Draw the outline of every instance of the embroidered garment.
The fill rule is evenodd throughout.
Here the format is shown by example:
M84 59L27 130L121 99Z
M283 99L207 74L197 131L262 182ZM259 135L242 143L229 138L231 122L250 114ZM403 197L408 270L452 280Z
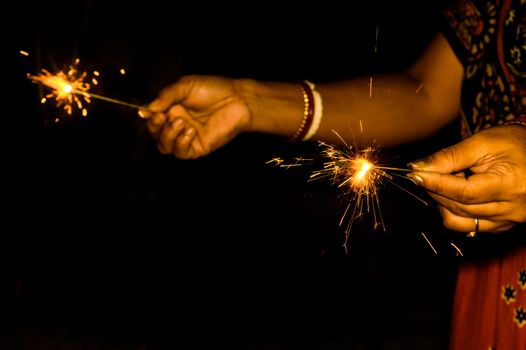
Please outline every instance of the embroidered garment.
M465 137L484 128L512 122L526 123L526 0L520 0L477 0L462 0L446 11L447 25L443 31L465 68L465 79L463 83L462 98L463 136Z
M465 69L462 96L462 136L466 137L485 128L511 123L526 125L526 0L462 0L446 10L446 23L443 32ZM484 257L470 261L462 261L459 266L452 317L450 350L488 349L507 350L526 349L526 247L518 243L514 248L496 256ZM525 232L513 232L519 236Z

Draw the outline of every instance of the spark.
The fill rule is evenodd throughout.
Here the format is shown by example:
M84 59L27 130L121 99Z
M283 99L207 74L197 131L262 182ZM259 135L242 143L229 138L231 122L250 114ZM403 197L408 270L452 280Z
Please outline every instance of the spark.
M271 163L278 165L282 164L284 161L285 160L279 157L275 157L266 162L266 164L273 164Z
M27 74L27 77L35 83L39 83L53 90L40 101L44 103L49 99L54 98L58 107L62 106L68 115L71 115L75 106L82 111L82 115L88 115L83 103L89 104L91 102L90 97L86 92L92 87L89 83L85 81L87 76L87 72L80 72L77 68L80 59L76 59L66 72L62 70L54 74L45 69L41 69L42 74L36 75Z
M64 109L68 115L72 114L75 107L81 110L82 116L87 116L88 112L85 106L90 103L92 98L141 110L146 110L145 107L119 100L96 94L90 91L92 85L98 85L98 80L94 77L99 77L100 73L97 71L92 72L91 83L87 82L88 78L88 73L79 71L78 67L79 59L76 59L66 72L62 70L56 73L52 73L46 69L42 69L39 75L26 74L28 78L35 83L38 83L52 90L40 100L42 104L53 98L56 102L56 106Z
M378 49L378 38L379 30L378 26L376 26L375 41L375 45L374 52L377 53Z
M391 167L379 163L379 145L374 145L360 149L347 143L337 132L333 131L343 143L345 147L341 148L322 142L318 143L323 149L321 155L327 159L321 170L314 171L310 176L309 180L324 178L330 178L332 183L343 189L343 195L350 199L339 222L340 226L346 223L345 236L343 246L347 254L348 241L352 226L355 220L367 213L372 213L375 229L381 226L385 233L385 225L382 216L379 195L379 189L387 182L407 193L427 206L428 203L395 182L393 178L398 177L411 181L407 176L401 175L396 172L411 172L411 169Z
M313 159L301 157L297 157L293 158L293 162L287 163L286 164L285 160L280 157L274 157L265 163L268 164L273 164L280 167L285 168L299 167L302 166L307 162L311 162L314 160Z
M27 57L28 55L29 57L29 53L27 51L21 50L18 52L22 55Z
M344 190L343 194L351 199L347 205L340 220L340 226L348 219L345 231L345 239L343 245L347 253L347 245L349 236L354 220L366 213L372 212L374 221L375 228L381 226L385 232L385 227L380 209L380 204L378 194L381 184L386 180L391 180L394 178L384 170L377 163L377 147L367 147L363 149L357 149L349 145L344 140L345 148L341 148L321 142L319 144L323 148L322 155L328 159L324 164L322 169L313 172L309 178L312 180L329 177L333 183Z
M438 255L438 253L432 244L427 237L424 232L421 232L421 234L424 238L428 244L434 252L434 253Z
M381 187L387 182L407 193L427 206L426 202L394 181L395 176L413 182L409 177L399 174L398 172L407 173L413 171L412 169L391 167L379 163L379 146L375 145L363 148L358 148L353 145L349 145L337 132L333 130L345 147L334 146L321 141L317 144L322 148L321 155L325 160L321 169L313 171L309 177L309 181L329 178L332 184L343 190L342 195L348 201L339 222L340 227L345 225L345 237L342 246L348 254L348 241L354 221L368 213L372 213L375 229L381 227L386 232L384 221L382 216L379 195ZM301 166L314 160L310 158L297 157L291 162L287 162L280 157L275 157L266 162L287 169Z
M415 92L417 94L422 90L423 86L423 84L420 84Z
M459 248L452 242L450 243L451 245L457 252L460 256L463 256L463 254L460 248Z
M119 72L120 72L121 75L125 75L126 73L125 69L123 68L121 68Z
M369 98L372 98L373 88L373 78L371 75L369 82Z
M287 168L298 167L302 166L302 164L296 163L289 163L285 164L281 164L280 167Z

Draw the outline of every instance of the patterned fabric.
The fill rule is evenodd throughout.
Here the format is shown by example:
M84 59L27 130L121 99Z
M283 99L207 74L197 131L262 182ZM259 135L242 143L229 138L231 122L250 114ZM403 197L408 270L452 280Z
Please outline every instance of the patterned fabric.
M466 70L462 93L462 136L467 137L485 128L511 123L526 125L526 0L461 0L446 11L446 25L442 30ZM452 317L450 350L490 349L503 350L526 350L526 247L518 246L512 250L498 256L474 261L463 261L459 266Z
M526 349L526 248L518 247L504 255L483 261L464 262L459 269L453 313L450 346L452 350L488 349L507 350Z
M466 137L484 128L512 122L526 124L526 0L521 0L477 0L462 0L446 11L447 25L443 31L465 68L465 77L462 100L462 111L463 122L462 135Z

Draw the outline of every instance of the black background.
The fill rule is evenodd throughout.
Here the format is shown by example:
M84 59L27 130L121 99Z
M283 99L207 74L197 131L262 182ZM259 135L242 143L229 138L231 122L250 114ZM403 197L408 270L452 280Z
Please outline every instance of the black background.
M3 149L1 236L10 293L4 318L12 331L4 338L16 349L80 348L97 349L446 349L451 292L456 260L433 204L427 207L395 186L385 184L379 195L386 231L375 229L371 213L354 222L347 256L341 246L345 228L338 225L348 200L327 181L307 181L311 172L321 167L320 148L315 144L292 144L269 135L243 135L208 157L188 162L160 154L135 110L95 99L89 106L89 116L66 116L51 103L39 104L44 89L26 79L26 73L64 69L78 56L81 70L101 72L100 83L92 92L138 104L148 103L163 87L185 74L212 74L282 81L305 79L320 82L404 68L416 58L435 32L440 10L446 1L378 1L312 5L263 2L239 4L186 4L156 1L134 3L90 0L74 2L22 3L12 5L16 25L5 28L7 47L5 110L1 131ZM400 167L453 141L456 130L454 125L427 142L381 151L382 161ZM276 156L288 159L303 157L315 159L299 168L283 169L266 163ZM408 181L397 178L396 183L425 199L426 195ZM436 256L419 232L426 232L440 253Z

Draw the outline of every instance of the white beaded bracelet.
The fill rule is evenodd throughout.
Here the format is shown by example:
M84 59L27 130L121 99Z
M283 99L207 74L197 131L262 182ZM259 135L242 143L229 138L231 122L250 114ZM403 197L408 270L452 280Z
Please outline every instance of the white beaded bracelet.
M323 112L322 98L319 92L315 90L315 84L309 81L305 81L311 89L314 100L314 110L313 119L311 124L303 139L301 140L306 141L313 137L317 132L322 120Z

